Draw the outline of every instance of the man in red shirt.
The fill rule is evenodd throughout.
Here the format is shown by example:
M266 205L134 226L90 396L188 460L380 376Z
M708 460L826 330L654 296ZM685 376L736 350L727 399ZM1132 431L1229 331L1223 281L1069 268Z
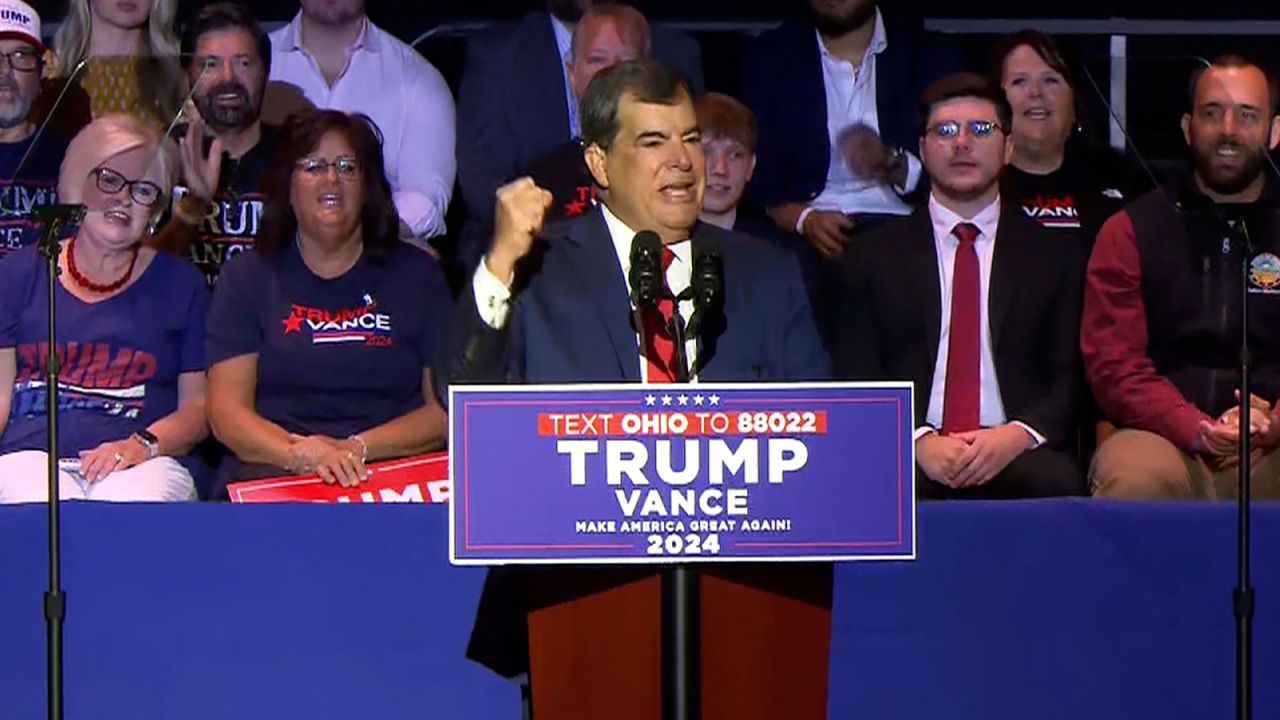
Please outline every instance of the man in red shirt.
M1248 428L1254 442L1252 485L1258 497L1280 497L1280 422L1275 403L1280 397L1280 229L1275 180L1269 177L1267 154L1280 140L1275 80L1255 62L1224 56L1193 74L1188 109L1181 123L1192 156L1191 170L1177 181L1136 200L1104 224L1092 254L1086 279L1081 344L1088 379L1102 412L1120 428L1097 451L1090 472L1092 491L1097 496L1134 499L1230 498L1238 494L1239 397L1239 342L1241 327L1242 263L1248 262L1252 383Z

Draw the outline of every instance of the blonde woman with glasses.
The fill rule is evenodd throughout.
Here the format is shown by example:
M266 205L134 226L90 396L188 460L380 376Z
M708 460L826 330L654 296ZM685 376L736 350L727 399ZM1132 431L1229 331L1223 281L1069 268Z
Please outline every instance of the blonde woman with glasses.
M134 116L119 114L93 120L70 144L59 176L58 195L64 202L84 204L88 212L73 236L62 243L56 284L58 381L60 493L63 498L122 501L175 501L195 498L191 451L209 433L205 417L204 332L209 293L202 275L182 258L143 246L140 240L163 207L177 167L176 151L153 125ZM0 264L0 503L43 501L46 497L46 428L48 281L47 265L32 246L10 253Z

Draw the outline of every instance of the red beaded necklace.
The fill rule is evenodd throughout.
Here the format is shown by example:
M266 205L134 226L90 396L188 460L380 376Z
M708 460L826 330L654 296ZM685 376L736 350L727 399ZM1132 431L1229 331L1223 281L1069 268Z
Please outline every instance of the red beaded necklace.
M67 246L66 259L67 269L72 279L80 288L97 293L110 293L120 289L131 278L138 255L138 245L134 245L129 265L121 278L110 283L104 284L97 284L85 277L77 268L74 255L74 249L77 237L72 237Z

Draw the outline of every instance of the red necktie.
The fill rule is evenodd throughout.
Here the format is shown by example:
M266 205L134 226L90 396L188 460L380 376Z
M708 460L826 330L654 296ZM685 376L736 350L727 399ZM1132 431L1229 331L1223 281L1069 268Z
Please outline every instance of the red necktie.
M980 231L973 223L958 223L951 233L960 240L954 260L949 332L948 356L945 379L942 427L943 435L980 429L980 275L975 243Z
M673 300L668 297L657 301L657 313L649 312L643 313L646 345L644 354L647 359L647 383L676 383L676 363L674 339L670 325L675 305ZM663 250L662 269L664 278L663 287L668 287L664 276L676 256L669 248L664 246Z

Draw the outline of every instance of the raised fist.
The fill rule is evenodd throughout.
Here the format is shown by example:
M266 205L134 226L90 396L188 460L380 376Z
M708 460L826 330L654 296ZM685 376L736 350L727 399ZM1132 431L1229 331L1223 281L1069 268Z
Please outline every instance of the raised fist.
M489 270L494 276L509 283L513 277L515 264L529 252L537 235L541 232L548 210L553 201L552 193L536 185L529 177L522 177L500 188L496 194L495 227L493 245L485 261Z

